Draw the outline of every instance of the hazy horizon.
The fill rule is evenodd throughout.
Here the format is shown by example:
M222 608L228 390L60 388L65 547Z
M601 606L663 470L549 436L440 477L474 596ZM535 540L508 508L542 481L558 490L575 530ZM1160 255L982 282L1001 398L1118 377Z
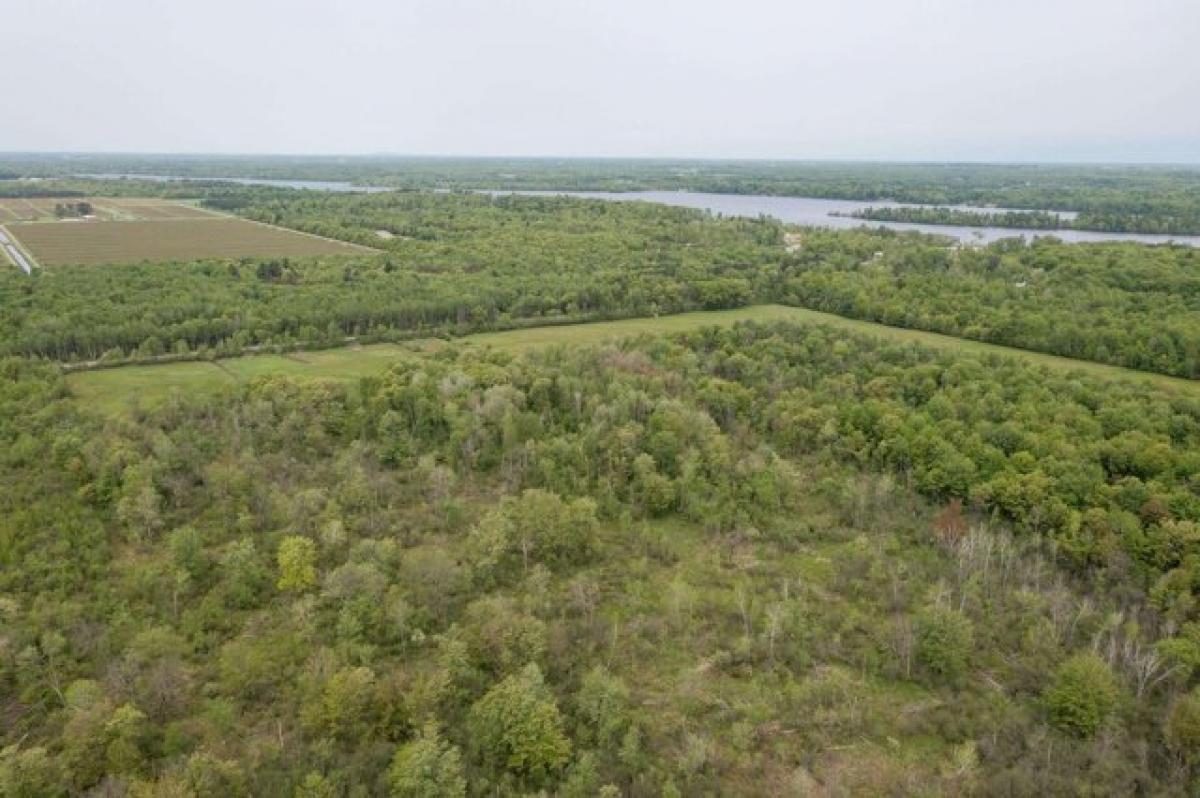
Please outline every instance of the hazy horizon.
M696 163L823 164L868 165L1017 166L1192 167L1200 168L1200 157L1194 160L1149 160L997 159L993 160L965 159L838 157L816 158L760 156L694 156L686 155L518 154L367 152L333 152L233 151L223 152L144 150L0 150L0 158L31 156L38 158L55 157L119 157L222 159L291 159L390 160L577 161L639 161Z
M1200 26L1200 4L1182 0L983 3L939 0L901 4L871 0L849 6L748 0L732 10L716 2L499 2L214 0L201 6L121 0L104 4L55 0L6 11L6 47L12 63L37 65L6 85L7 122L0 130L0 151L8 153L311 157L514 158L1192 165L1200 162L1200 51L1192 41Z

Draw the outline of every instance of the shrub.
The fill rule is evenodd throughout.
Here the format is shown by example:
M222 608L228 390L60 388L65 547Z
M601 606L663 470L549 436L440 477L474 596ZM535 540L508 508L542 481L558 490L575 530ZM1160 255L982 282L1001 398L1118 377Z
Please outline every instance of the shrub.
M399 748L394 756L388 774L391 795L395 798L459 798L466 794L466 784L458 748L450 745L441 739L436 726L431 724L425 728L419 738Z
M532 787L544 784L550 775L560 771L569 759L571 745L562 728L562 718L536 664L530 663L524 670L507 678L494 687L472 707L468 723L472 739L478 748L480 758L497 770L510 772Z
M1052 684L1044 695L1052 724L1062 731L1081 737L1089 737L1095 734L1116 708L1119 695L1119 686L1111 670L1105 662L1093 653L1075 655L1065 662L1056 670Z
M927 610L918 618L916 630L916 651L919 661L934 674L953 677L963 672L974 645L974 634L972 622L961 613L948 608L934 607Z
M1200 688L1196 688L1190 693L1179 698L1173 705L1165 723L1164 736L1168 746L1173 750L1190 758L1200 753Z

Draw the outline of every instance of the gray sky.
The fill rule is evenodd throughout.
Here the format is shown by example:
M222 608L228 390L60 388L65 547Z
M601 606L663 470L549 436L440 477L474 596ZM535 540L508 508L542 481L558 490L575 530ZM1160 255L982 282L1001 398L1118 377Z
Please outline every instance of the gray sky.
M0 80L0 150L567 155L921 159L1200 161L1200 0L630 0L106 0L2 0L0 49L6 68Z

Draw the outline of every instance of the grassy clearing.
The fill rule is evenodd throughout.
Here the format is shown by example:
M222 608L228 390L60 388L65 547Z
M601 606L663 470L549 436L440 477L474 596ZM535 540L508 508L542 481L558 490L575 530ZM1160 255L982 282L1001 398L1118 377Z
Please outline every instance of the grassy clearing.
M886 337L893 340L976 354L991 354L1021 358L1036 363L1056 368L1077 370L1108 379L1120 378L1146 381L1161 387L1200 392L1200 382L1087 361L968 340L952 336L888 326L876 323L851 319L820 311L777 305L760 305L736 310L696 312L656 318L646 318L480 334L467 337L467 341L518 350L533 346L595 342L607 338L645 333L666 333L693 329L709 324L731 324L745 320L768 322L779 321L826 324L837 328Z
M86 405L110 414L123 412L134 407L149 407L162 402L175 391L209 391L246 382L259 377L284 375L341 380L351 380L382 371L400 352L420 350L425 344L382 344L353 348L293 353L286 355L255 355L212 362L202 361L140 366L130 366L71 374L67 379L76 396Z
M8 225L9 232L45 266L151 261L190 260L221 257L302 256L332 254L349 254L362 251L359 247L283 229L225 217L144 220L121 222L98 222L18 223Z
M959 339L949 336L884 326L811 310L774 305L763 305L734 310L695 312L662 317L543 327L468 336L460 340L473 345L493 346L515 352L539 346L590 344L632 335L679 332L711 325L731 325L739 321L782 322L821 324L942 349L1017 357L1054 368L1076 370L1107 379L1130 379L1146 381L1162 388L1200 393L1200 382ZM149 406L166 399L174 390L197 391L238 384L261 376L288 375L351 381L380 371L402 352L427 351L434 343L426 341L403 344L385 344L282 355L255 355L212 362L194 362L124 367L71 374L67 381L84 404L115 414L136 405Z
M661 334L691 330L711 324L730 325L740 321L786 321L796 319L796 309L777 305L760 305L751 307L724 311L699 311L672 315L566 325L533 327L525 329L471 335L462 339L470 343L494 346L512 351L518 351L535 346L583 344L640 334Z

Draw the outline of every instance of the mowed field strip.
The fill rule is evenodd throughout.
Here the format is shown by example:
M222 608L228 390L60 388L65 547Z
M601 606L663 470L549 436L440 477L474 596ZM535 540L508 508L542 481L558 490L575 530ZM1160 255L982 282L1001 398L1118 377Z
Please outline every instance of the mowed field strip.
M1015 357L1054 368L1077 371L1101 378L1148 382L1161 388L1200 394L1200 382L961 339L943 335L885 326L812 310L776 305L762 305L726 311L702 311L659 317L552 326L466 336L456 341L472 345L491 346L515 352L543 346L592 344L640 334L665 334L746 321L818 324L954 351ZM444 344L441 340L425 340L399 344L383 344L280 355L252 355L222 360L127 366L68 374L67 381L75 395L87 405L111 414L160 403L176 390L188 393L239 384L263 376L286 375L347 381L379 373L400 354L427 351Z
M81 265L235 257L266 257L328 255L375 252L366 247L213 212L188 204L152 198L40 198L32 200L0 199L0 207L6 211L5 226L12 237L42 266ZM58 220L54 212L55 204L64 202L92 204L95 218Z

